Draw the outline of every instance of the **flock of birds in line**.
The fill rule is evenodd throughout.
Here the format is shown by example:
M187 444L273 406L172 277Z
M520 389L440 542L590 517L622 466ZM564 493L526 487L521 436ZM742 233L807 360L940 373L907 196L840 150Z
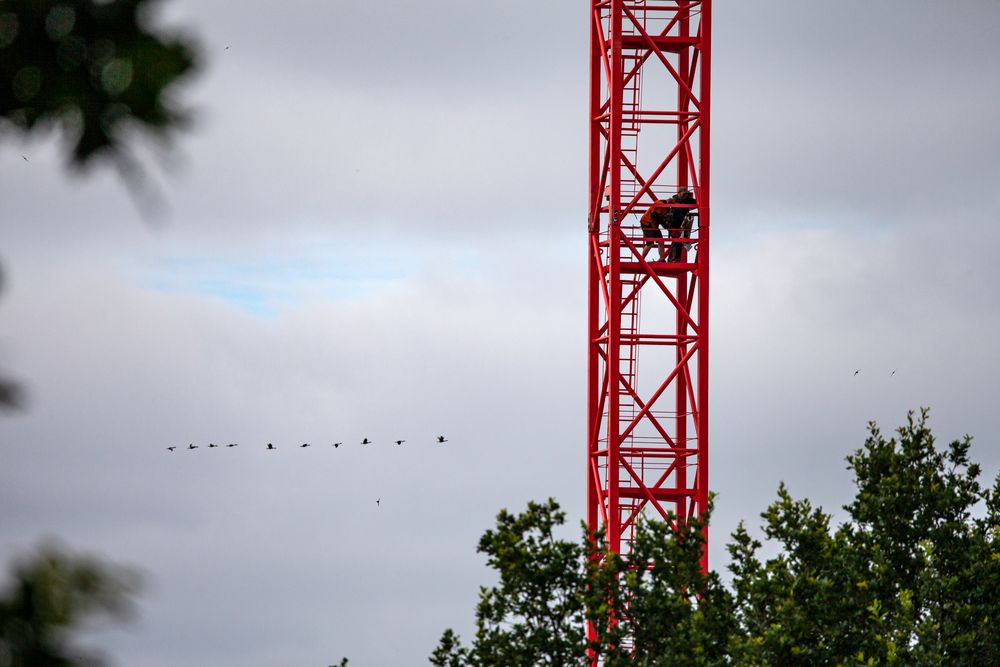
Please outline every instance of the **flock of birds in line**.
M229 443L225 445L219 445L210 442L206 448L233 448L239 446L239 443ZM440 435L433 441L438 444L442 444L448 442L444 435ZM181 449L191 450L195 450L202 447L191 442L188 446ZM272 451L279 449L272 443L267 443L265 450ZM366 437L359 443L362 445L371 445L375 443ZM306 448L314 446L309 443L303 443L295 448ZM403 445L407 440L399 439L394 441L397 446ZM333 442L332 447L336 449L343 445L343 442ZM165 448L171 452L177 451L178 446L169 446ZM376 505L380 506L381 502L381 498L376 498Z
M218 445L214 443L209 443L206 448L233 448L240 445L237 443L229 443L225 445ZM434 442L438 444L449 442L443 435L439 435ZM181 449L192 450L201 448L200 445L191 444ZM278 449L273 443L267 443L265 450L274 451ZM359 443L362 445L371 445L375 443L366 437ZM399 439L394 441L397 446L403 445L407 440ZM303 443L296 448L307 448L313 446L309 443ZM171 452L177 451L178 446L169 446L165 448ZM343 445L343 442L335 442L331 445L336 449Z

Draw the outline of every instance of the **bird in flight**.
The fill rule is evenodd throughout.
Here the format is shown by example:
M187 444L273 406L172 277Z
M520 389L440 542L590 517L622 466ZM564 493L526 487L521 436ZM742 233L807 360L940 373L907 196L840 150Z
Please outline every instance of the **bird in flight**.
M272 443L268 443L266 449L269 450L276 450L276 449Z
M214 444L215 443L211 443L207 446L210 448L215 448L219 446Z
M172 452L176 449L176 446L168 446L167 449Z
M443 436L443 435L439 435L437 438L437 443L444 443L449 441Z
M398 440L394 443L398 446L404 443L406 441L404 440Z
M380 506L380 498L377 498L376 502L377 506Z
M332 446L335 448L339 448L339 446L343 443L339 442L334 442Z
M27 157L22 154L21 157L22 157L24 161L28 162L29 161Z
M238 446L238 443L230 443L226 445L226 446L230 448Z
M301 448L305 448L311 446L307 443L303 443L300 447Z
M894 376L896 372L895 368L894 371L893 369L890 375L890 377Z
M189 450L193 450L198 448L199 447L192 444L194 443L190 443L187 449Z
M373 444L367 438L364 438L361 443L362 445Z
M231 46L227 45L224 50L228 50L231 48L229 47Z
M856 376L860 373L860 369L854 371L853 375Z

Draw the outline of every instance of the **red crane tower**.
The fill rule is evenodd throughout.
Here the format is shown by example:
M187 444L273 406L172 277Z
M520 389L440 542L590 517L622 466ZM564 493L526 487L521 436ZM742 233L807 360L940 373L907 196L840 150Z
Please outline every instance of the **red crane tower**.
M711 0L591 0L589 165L587 499L587 525L606 534L608 550L629 554L638 516L685 521L704 512L708 496L709 170ZM658 245L647 246L638 219L655 200L671 198L681 187L690 189L698 202L683 227L673 229L663 244L681 251L675 261L660 261ZM701 563L707 570L707 548Z

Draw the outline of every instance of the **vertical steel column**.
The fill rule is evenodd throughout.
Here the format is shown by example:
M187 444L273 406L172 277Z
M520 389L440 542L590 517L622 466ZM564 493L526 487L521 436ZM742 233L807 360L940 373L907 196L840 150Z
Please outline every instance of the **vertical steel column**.
M698 251L698 274L701 281L698 294L698 308L700 323L699 341L700 353L698 368L698 400L699 404L698 421L699 437L702 442L699 453L697 502L702 509L707 507L709 488L708 463L709 403L708 389L709 367L709 299L710 195L710 141L711 61L711 0L702 3L701 32L701 68L700 73L701 107L701 124L699 140L700 168L699 226L702 247ZM702 558L702 570L708 571L708 526L705 527L706 545Z
M600 317L600 283L601 279L597 254L588 250L588 273L587 388L587 451L585 471L586 497L586 523L592 530L599 525L600 482L591 472L592 462L597 456L597 434L590 431L600 421L600 358L594 351L594 342L598 337L598 321ZM600 216L599 208L603 198L601 183L601 145L592 138L599 134L598 119L601 101L601 39L593 0L588 21L590 40L589 131L591 138L588 159L588 248L596 248L599 242ZM593 624L588 622L586 629L588 643L598 639Z
M688 390L687 373L680 373L677 378L675 397L675 415L676 433L675 442L678 448L687 448L688 402ZM690 108L690 98L687 92L682 86L677 86L677 107L679 112L676 136L680 143L689 126L686 115ZM688 349L684 339L688 332L687 322L678 309L675 325L678 336L675 359L679 365ZM678 154L677 175L677 187L689 185L690 154L688 150L683 150ZM688 50L683 50L678 55L678 70L681 80L686 81L690 80L690 72L691 58ZM678 488L686 488L688 484L688 467L686 459L679 459L676 474ZM683 298L688 293L688 273L680 273L677 277L677 294ZM679 34L684 37L690 36L690 16L686 13L682 13L679 20ZM690 509L687 503L678 503L676 513L678 521L686 521ZM686 259L686 250L681 255Z
M608 418L606 426L608 459L614 460L618 459L620 443L621 371L621 306L622 288L619 252L611 251L608 258L609 294L610 306L607 313L607 330ZM623 94L622 51L621 33L623 0L611 0L610 33L610 59L609 110L611 118L617 118L619 122L610 124L608 147L609 155L620 155L622 130L621 114ZM608 233L609 247L616 248L621 231L622 199L620 170L612 168L610 172L610 189ZM622 527L620 522L612 520L605 527L608 548L620 553ZM620 512L619 486L616 479L609 482L607 489L607 506L609 516L618 516ZM607 474L611 477L610 467Z
M591 474L591 460L596 456L597 434L591 434L590 429L600 422L600 358L591 350L598 335L598 322L600 315L600 277L598 259L593 251L588 251L588 303L587 390L587 457L585 471L585 480L587 488L587 526L599 526L598 506L600 489L599 481ZM588 183L589 206L588 211L588 248L595 247L599 241L600 215L599 209L603 196L601 184L601 148L599 142L591 140L589 148ZM600 111L601 89L601 72L600 39L592 0L591 13L588 22L590 29L590 52L589 131L592 138L599 133L597 117Z

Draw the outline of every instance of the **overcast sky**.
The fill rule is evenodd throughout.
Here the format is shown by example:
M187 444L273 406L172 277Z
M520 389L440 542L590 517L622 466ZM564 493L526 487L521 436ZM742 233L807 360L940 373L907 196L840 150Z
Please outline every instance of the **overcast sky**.
M349 655L352 666L421 665L449 625L469 638L478 586L492 580L474 546L499 509L554 495L569 512L572 537L584 512L587 3L565 1L289 2L165 1L162 20L200 35L207 67L182 97L198 111L198 123L169 156L149 160L170 208L159 224L146 223L113 173L68 176L56 137L0 141L0 256L6 279L0 307L0 369L27 382L32 399L26 412L0 416L0 562L34 547L45 535L142 569L147 574L136 623L98 637L117 663L128 667L326 665ZM741 518L754 524L780 483L835 512L853 491L843 458L862 444L869 419L891 431L910 409L931 406L931 426L941 440L974 435L973 455L992 478L1000 466L998 249L1000 245L1000 1L889 0L822 3L718 1L714 8L711 488L719 494L711 552L712 567L725 568L725 539ZM206 449L207 443L240 442L236 449ZM191 442L203 446L195 452L165 451Z

